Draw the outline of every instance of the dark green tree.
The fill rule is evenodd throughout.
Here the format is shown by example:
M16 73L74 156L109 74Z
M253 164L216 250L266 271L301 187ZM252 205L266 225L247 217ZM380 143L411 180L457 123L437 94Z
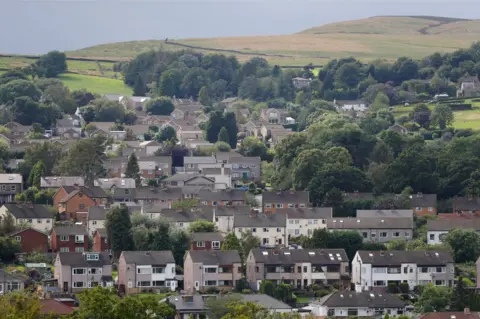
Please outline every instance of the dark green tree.
M229 143L229 136L227 131L225 127L222 127L218 135L217 141L222 142Z
M163 96L161 97L155 98L150 100L145 103L145 108L147 113L154 115L169 115L173 112L175 108L173 103L171 99L168 97Z
M466 288L465 283L462 276L458 276L457 282L453 290L452 298L450 301L450 311L457 311L461 312L462 311L469 306L468 302L469 302L470 295L467 289Z
M454 259L456 263L475 262L480 255L480 235L475 230L471 229L452 229L445 238L445 242L449 245L452 250Z
M198 100L202 106L203 105L206 106L211 105L211 100L209 95L208 88L205 86L203 86L200 90L198 94Z
M106 221L105 226L107 230L108 237L111 249L114 251L116 257L118 258L121 252L125 250L125 251L134 250L134 243L132 235L132 224L130 218L130 214L126 206L119 206L114 208L107 212L106 217Z
M174 141L176 144L177 138L176 132L174 128L170 126L164 126L159 132L154 135L155 140L160 143L167 141Z
M186 251L189 250L189 244L190 240L188 234L184 231L177 231L170 234L172 247L172 253L175 259L175 261L177 265L181 265L183 264L184 256Z
M189 232L193 233L204 232L214 232L215 230L215 224L212 222L211 222L204 220L198 220L191 223L189 228Z
M45 176L46 170L46 166L40 159L33 167L30 173L28 181L28 184L35 187L40 188L41 181L41 177Z
M163 222L158 225L158 226L157 230L153 233L153 240L150 247L150 250L164 251L171 250L172 248L172 242L169 235L169 224L164 222Z
M236 250L240 252L241 252L241 244L239 240L236 235L232 232L229 232L226 236L221 248L223 250Z
M126 169L125 172L125 177L135 179L137 187L141 184L141 178L140 169L138 163L138 159L135 153L135 152L129 156Z
M41 77L49 77L47 78L55 77L62 73L64 73L68 70L65 53L57 51L51 51L46 54L41 56L35 63L35 68L38 76Z
M271 281L267 280L262 280L260 284L260 292L263 294L265 294L273 297L275 292L275 287L273 283Z

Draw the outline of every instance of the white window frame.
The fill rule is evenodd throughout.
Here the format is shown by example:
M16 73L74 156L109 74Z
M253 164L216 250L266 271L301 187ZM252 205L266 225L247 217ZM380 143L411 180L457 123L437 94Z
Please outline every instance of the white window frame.
M205 246L205 242L203 241L197 241L196 244L197 247L200 248L204 248Z
M75 250L75 252L84 252L85 251L84 247L76 247Z
M72 288L85 288L86 287L85 282L81 281L79 282L73 282L72 284ZM79 287L78 284L81 283L81 286Z
M212 241L212 249L220 249L220 241Z
M70 251L69 247L60 247L59 253L60 252L70 252Z
M14 238L16 242L21 242L22 238L21 236L15 236Z
M72 275L83 275L87 274L87 272L85 268L72 268ZM82 270L82 273L76 273L78 272L75 272L79 270Z

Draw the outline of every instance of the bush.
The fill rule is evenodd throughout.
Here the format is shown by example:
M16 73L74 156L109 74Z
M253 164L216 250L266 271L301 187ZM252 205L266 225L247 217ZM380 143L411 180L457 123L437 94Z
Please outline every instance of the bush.
M329 291L324 289L319 289L321 290L315 290L315 297L316 297L320 298L329 294L330 293Z
M205 292L207 294L217 294L219 293L219 289L218 289L215 287L210 287L206 289Z
M399 286L400 292L406 294L409 292L409 287L408 283L400 283Z
M472 108L472 104L470 103L453 103L451 104L447 104L451 109L452 111L467 110L471 110Z
M243 289L242 292L242 294L251 294L252 292L252 290L250 289Z
M391 293L397 293L399 289L399 288L396 283L388 283L388 292Z

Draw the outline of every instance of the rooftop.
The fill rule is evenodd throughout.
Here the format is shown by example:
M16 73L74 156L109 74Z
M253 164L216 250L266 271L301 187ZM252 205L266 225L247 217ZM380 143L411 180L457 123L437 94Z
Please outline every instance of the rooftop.
M241 259L239 254L237 250L222 250L216 251L196 250L192 250L188 252L188 253L194 263L202 263L205 265L230 265L236 263L241 263Z
M76 225L63 225L61 226L54 226L52 231L54 231L57 236L61 236L80 235L87 235L87 233L84 227Z
M84 186L84 178L80 176L44 176L46 177L41 177L41 188L59 188L63 186L73 186L76 184L80 186Z
M375 266L385 266L407 264L407 263L416 264L420 266L436 266L454 262L450 252L445 250L431 251L365 251L361 250L356 253L360 256L363 264L371 264Z
M168 263L175 263L173 255L171 251L123 251L122 254L127 264L146 265L164 265Z
M85 253L79 252L59 252L58 255L60 259L62 266L68 265L69 266L90 266L88 267L95 266L100 267L104 265L108 265L111 264L110 255L106 252L83 252ZM98 255L98 258L89 258L89 255Z
M333 218L327 220L327 228L330 229L413 229L414 221L413 223L413 218L393 217L387 218Z
M427 220L427 231L448 231L455 228L469 229L480 230L480 219L449 219Z
M319 304L331 308L341 307L342 308L362 308L366 307L371 308L403 308L406 306L405 302L394 296L389 294L370 291L364 292L342 291L338 291L321 298L320 300L315 302L315 304Z
M342 262L348 262L349 260L344 249L302 249L286 250L288 249L278 250L256 248L251 250L256 262L257 263L285 265L289 265L303 262L324 265L338 264Z
M0 174L0 183L5 184L10 184L14 183L15 184L19 184L23 183L23 179L22 175L18 174Z
M286 215L273 214L269 215L258 213L252 213L247 215L241 215L235 216L234 221L234 227L237 228L246 228L244 227L250 228L261 227L259 228L266 227L275 227L279 228L286 227Z
M267 203L301 203L305 204L309 203L309 191L301 191L297 192L293 191L285 191L283 192L264 192L262 196L263 196L263 201L264 205Z
M199 232L195 233L192 233L190 237L190 240L193 241L223 241L224 239L223 235L221 233L217 232Z
M9 212L17 219L53 219L53 213L49 210L47 206L38 204L21 204L9 203L4 205Z

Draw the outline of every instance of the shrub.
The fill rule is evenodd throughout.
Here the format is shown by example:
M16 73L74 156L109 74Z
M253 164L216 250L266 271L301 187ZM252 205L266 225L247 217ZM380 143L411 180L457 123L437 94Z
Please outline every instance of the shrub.
M329 294L330 293L329 291L324 289L319 289L321 290L315 290L315 297L316 297L320 298Z
M388 292L391 293L397 293L399 288L396 283L388 283Z
M409 287L408 283L400 283L399 286L400 292L406 294L409 292Z

